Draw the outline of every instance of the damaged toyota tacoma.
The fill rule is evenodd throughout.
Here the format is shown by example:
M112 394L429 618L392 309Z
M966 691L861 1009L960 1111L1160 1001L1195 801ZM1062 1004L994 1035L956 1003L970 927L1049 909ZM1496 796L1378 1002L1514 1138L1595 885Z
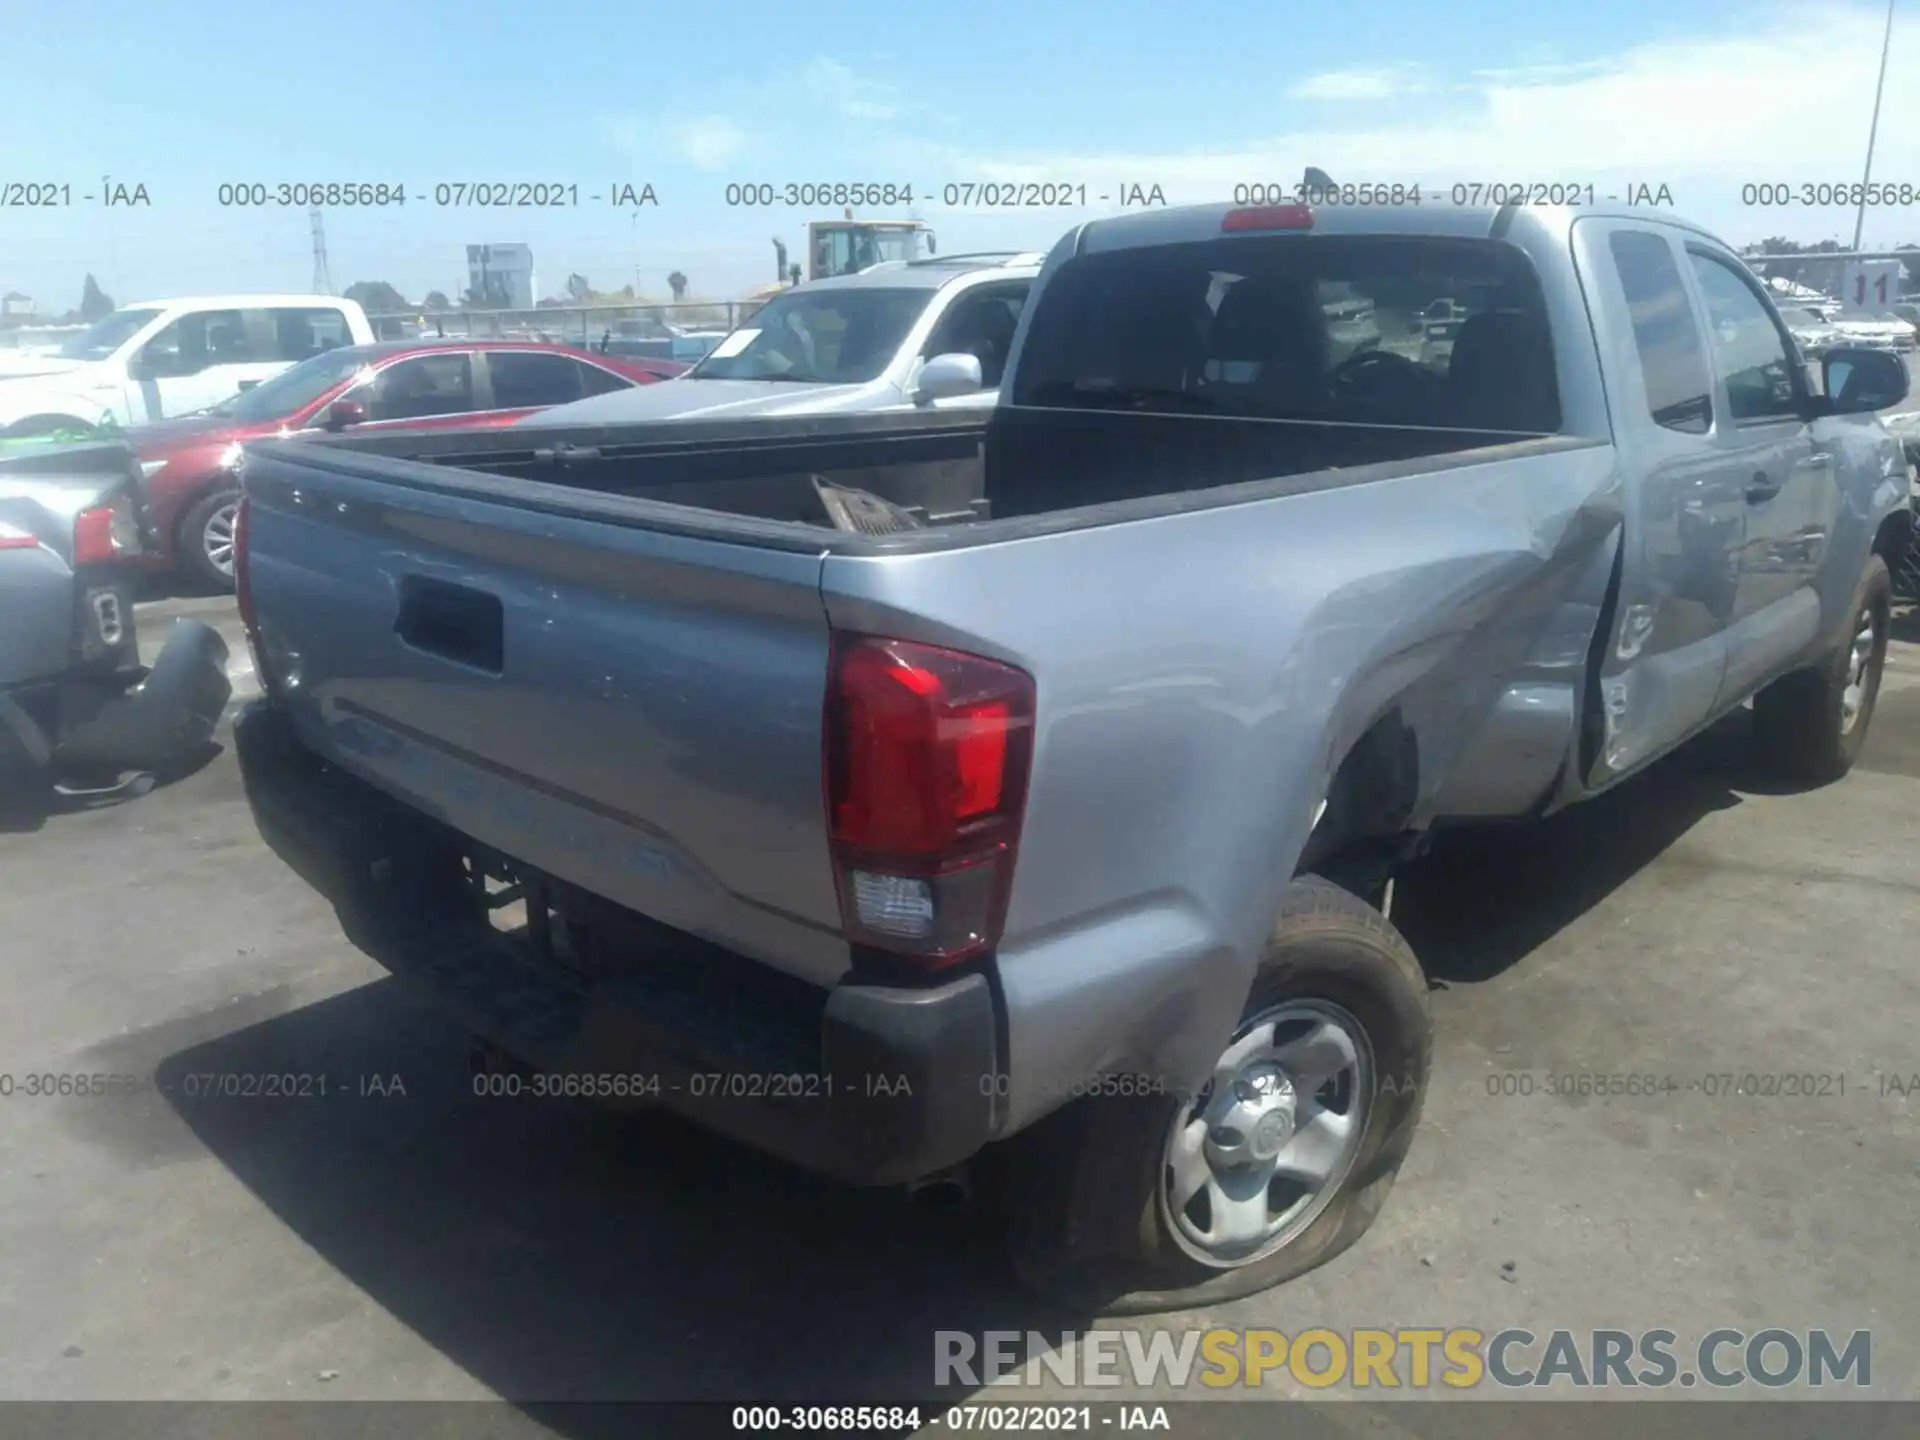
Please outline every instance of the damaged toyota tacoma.
M1803 784L1838 779L1860 754L1888 645L1889 574L1910 534L1905 465L1873 413L1907 390L1905 362L1888 352L1833 350L1816 388L1763 287L1724 243L1648 210L1203 208L1133 214L1077 226L1052 249L1018 324L998 405L986 411L582 426L248 443L236 586L265 693L237 726L245 783L262 836L333 903L350 938L389 969L428 988L523 1090L658 1106L849 1183L926 1185L968 1173L1003 1207L1023 1274L1112 1311L1193 1305L1262 1290L1342 1252L1375 1218L1413 1137L1432 1051L1427 981L1387 914L1394 870L1443 825L1536 818L1611 788L1751 699L1758 756ZM1329 320L1360 298L1373 305L1383 344L1341 356ZM1422 352L1414 320L1447 299L1461 322L1445 356Z

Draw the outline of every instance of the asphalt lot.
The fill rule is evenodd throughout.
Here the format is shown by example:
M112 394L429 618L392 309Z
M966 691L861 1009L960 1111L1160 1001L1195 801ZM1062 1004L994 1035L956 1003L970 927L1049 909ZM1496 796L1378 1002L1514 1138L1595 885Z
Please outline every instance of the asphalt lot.
M230 753L140 800L0 835L0 934L10 1003L0 1009L0 1070L155 1076L172 1094L0 1101L0 1399L771 1399L919 1395L931 1382L934 1330L1066 1330L1094 1323L1023 1298L983 1226L803 1176L668 1118L472 1097L464 1038L344 942L329 911L257 842ZM1920 1397L1920 1111L1884 1079L1920 1075L1912 979L1920 892L1911 859L1920 805L1920 618L1905 612L1863 766L1838 787L1801 795L1769 794L1746 774L1738 718L1619 792L1530 831L1494 834L1441 851L1400 883L1396 915L1438 984L1436 1069L1420 1138L1380 1221L1360 1245L1313 1275L1268 1295L1155 1325L1594 1327L1872 1329L1876 1395ZM1844 1075L1845 1092L1806 1098L1712 1098L1698 1091L1596 1100L1490 1095L1506 1074ZM335 1076L326 1100L187 1100L185 1076L261 1072ZM229 601L142 606L149 646L172 613L200 614L230 635L239 691L252 688ZM1310 1393L1270 1376L1267 1395Z

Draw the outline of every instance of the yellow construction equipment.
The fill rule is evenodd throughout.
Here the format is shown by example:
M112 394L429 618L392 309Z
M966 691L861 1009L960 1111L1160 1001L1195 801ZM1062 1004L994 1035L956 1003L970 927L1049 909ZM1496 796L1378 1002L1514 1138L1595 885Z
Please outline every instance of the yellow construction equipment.
M840 219L808 222L806 279L815 280L856 273L880 262L925 260L935 253L935 235L926 222L917 219L895 220L855 220L849 208ZM800 281L800 265L788 266L786 243L777 237L773 241L776 252L778 275L775 285L755 294L763 296Z

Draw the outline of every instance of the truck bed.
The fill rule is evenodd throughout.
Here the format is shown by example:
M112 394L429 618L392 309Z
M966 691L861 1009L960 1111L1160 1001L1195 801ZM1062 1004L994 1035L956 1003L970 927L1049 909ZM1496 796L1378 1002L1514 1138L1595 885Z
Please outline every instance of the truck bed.
M506 501L522 508L589 515L681 533L723 535L770 548L941 549L1285 493L1357 484L1441 465L1590 444L1576 439L1478 431L1087 410L1001 408L991 413L909 413L575 427L405 432L250 445L249 452L409 487ZM925 528L886 536L822 536L832 525L815 492L814 477L873 494L912 512ZM988 521L1050 522L979 528ZM718 521L774 521L775 528Z

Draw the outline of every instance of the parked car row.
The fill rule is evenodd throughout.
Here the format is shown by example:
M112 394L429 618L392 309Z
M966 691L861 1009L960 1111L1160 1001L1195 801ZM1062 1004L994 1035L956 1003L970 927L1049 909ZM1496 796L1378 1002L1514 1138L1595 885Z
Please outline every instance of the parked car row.
M1807 302L1783 306L1779 313L1808 359L1816 359L1837 345L1887 349L1903 353L1913 352L1920 337L1920 308L1904 303L1883 311L1850 310L1836 303Z
M231 586L235 469L242 441L265 436L371 427L585 423L991 406L1041 254L993 253L880 263L860 273L784 289L732 333L607 334L583 348L540 341L438 337L378 343L360 306L335 297L286 295L205 297L141 303L114 312L49 355L0 358L0 433L23 436L102 424L128 428L146 476L157 533L150 564L181 569L204 585ZM1913 326L1895 317L1826 316L1809 304L1779 312L1807 359L1817 360L1842 344L1911 349ZM1316 295L1327 343L1336 361L1382 350L1375 296L1345 280L1329 280ZM1447 295L1411 312L1411 357L1441 375L1451 364L1455 336L1486 297ZM679 372L687 383L632 394ZM1396 334L1387 353L1406 353Z
M177 567L205 585L231 589L234 517L240 491L235 474L243 441L269 436L365 429L485 428L505 425L544 408L655 383L684 368L662 361L636 362L530 342L472 340L380 343L336 348L191 415L137 427L129 433L145 474L158 542L152 555L155 567Z

